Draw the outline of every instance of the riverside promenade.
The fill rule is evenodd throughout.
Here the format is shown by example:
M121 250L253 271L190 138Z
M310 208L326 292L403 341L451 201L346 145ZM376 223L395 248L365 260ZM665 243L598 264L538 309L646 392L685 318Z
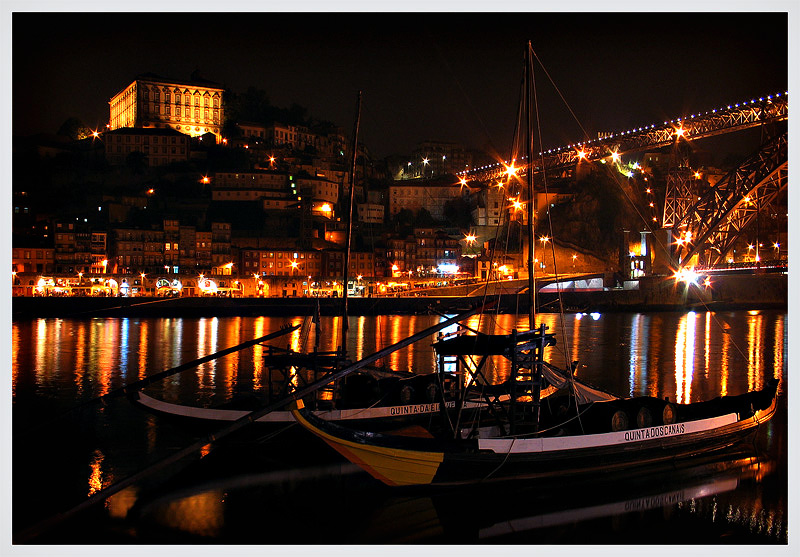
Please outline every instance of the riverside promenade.
M570 312L644 311L719 311L739 309L779 309L788 307L788 274L776 273L716 276L712 277L709 286L682 283L666 277L648 277L622 287L607 287L589 290L565 290L560 293L554 291L537 294L537 310L556 313L561 307ZM296 316L313 314L318 308L321 315L337 315L342 313L342 300L338 298L231 298L197 297L164 298L144 297L13 297L12 302L12 319L47 317L93 318L100 317L185 317L238 316ZM496 300L494 308L502 313L528 313L527 296L520 296L515 293L527 287L526 281L511 281L503 284L503 289L484 293L473 285L437 289L435 295L404 295L396 297L348 297L348 314L355 315L458 313L487 300Z

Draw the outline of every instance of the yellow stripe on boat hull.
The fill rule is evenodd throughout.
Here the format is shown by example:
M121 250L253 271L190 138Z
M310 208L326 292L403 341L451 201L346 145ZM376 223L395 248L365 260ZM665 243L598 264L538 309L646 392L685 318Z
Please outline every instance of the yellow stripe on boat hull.
M412 451L365 445L335 437L309 423L298 410L292 408L292 413L295 419L306 429L319 437L350 461L357 464L377 479L389 485L395 486L412 485L422 485L431 483L443 460L443 453L437 452ZM303 401L298 401L301 409Z

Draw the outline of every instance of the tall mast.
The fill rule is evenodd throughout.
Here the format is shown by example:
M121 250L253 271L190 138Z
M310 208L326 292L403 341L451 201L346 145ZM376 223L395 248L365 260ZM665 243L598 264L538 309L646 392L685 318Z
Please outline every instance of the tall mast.
M526 132L526 142L528 169L526 174L527 182L527 225L528 247L528 281L529 303L529 330L533 330L535 326L535 284L534 275L535 271L534 258L534 247L535 243L534 234L534 199L533 172L532 125L531 121L532 109L531 104L532 76L531 44L529 40L526 51L525 60L525 76L523 105L524 109Z
M528 252L529 292L529 331L535 330L535 304L536 300L534 275L535 271L534 258L534 248L535 244L534 231L534 214L533 157L533 139L532 120L534 105L532 101L534 93L532 48L529 40L526 52L525 86L524 101L526 108L525 114L526 124L526 141L528 162L527 183L527 195L528 199L527 210L528 221L527 228L529 241ZM534 432L538 432L539 428L542 366L541 361L544 344L544 332L545 328L542 324L536 348L531 350L530 359L532 411L532 426Z
M342 353L346 358L347 350L348 308L348 302L347 291L348 281L349 259L351 247L352 227L352 218L354 199L355 171L356 167L358 136L360 120L361 106L361 98L362 92L359 90L357 99L356 116L353 133L352 154L352 161L350 169L349 190L349 197L347 215L347 225L346 246L344 254L343 269L343 287L342 296L343 304L341 332L341 341Z

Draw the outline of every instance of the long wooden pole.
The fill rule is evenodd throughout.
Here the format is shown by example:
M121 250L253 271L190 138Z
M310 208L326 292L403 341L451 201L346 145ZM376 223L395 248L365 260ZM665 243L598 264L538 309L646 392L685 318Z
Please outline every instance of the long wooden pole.
M57 416L61 418L83 408L97 404L105 404L109 399L128 394L145 387L155 382L185 370L193 368L205 363L269 340L283 336L298 329L300 324L285 327L269 334L205 356L170 369L162 371L113 390L101 396L85 402ZM30 429L35 429L52 420L48 420Z
M178 462L208 446L209 452L213 447L213 443L254 422L261 417L281 408L326 385L438 331L482 311L495 303L492 301L430 327L323 378L314 382L284 398L261 409L251 412L215 433L208 435L191 445L172 454L151 466L99 491L71 509L53 516L20 533L14 541L20 543L32 539L50 527L132 485L153 473Z
M529 203L528 208L529 262L529 331L535 331L536 300L534 254L535 237L534 218L535 212L534 201L533 164L533 132L532 125L533 105L532 98L535 94L533 69L532 48L529 40L526 52L526 81L525 100L527 108L526 112L527 142L529 170L527 174L527 183ZM532 361L530 371L532 379L532 424L534 432L538 432L539 427L541 386L541 366ZM539 354L543 349L543 343L538 350ZM539 334L544 335L544 327ZM537 112L537 125L539 124Z
M352 162L350 170L349 191L349 197L347 213L347 230L346 245L343 264L343 280L342 303L343 307L342 316L341 336L342 356L346 358L347 350L348 308L348 298L347 294L349 263L351 246L355 180L359 125L360 127L361 101L362 92L359 91L357 100L356 115L353 134L352 157Z

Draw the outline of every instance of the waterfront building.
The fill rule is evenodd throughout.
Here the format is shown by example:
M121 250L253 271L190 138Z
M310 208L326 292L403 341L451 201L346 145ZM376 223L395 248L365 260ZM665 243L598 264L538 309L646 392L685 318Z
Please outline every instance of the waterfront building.
M76 220L63 221L57 220L55 224L54 245L55 273L86 273L101 272L104 267L102 263L106 258L104 232L93 233L91 226L87 223Z
M40 245L24 245L12 247L12 271L15 275L18 273L37 273L50 274L55 271L55 251L53 247L47 247Z
M231 241L231 223L212 222L211 227L212 248L211 253L212 271L221 274L220 270L224 268L228 268L228 274L230 274L230 267L225 267L232 262Z
M122 128L171 128L185 135L196 137L211 133L216 136L218 143L221 139L221 128L224 121L223 89L221 85L201 78L195 74L190 81L168 79L150 73L137 76L133 81L109 100L110 114L108 128L113 131Z
M196 273L231 274L231 262L230 223L212 223L212 231L198 231L195 226L183 225L176 219L164 219L161 230L121 227L112 229L107 266L95 272L110 272L126 274L192 274Z
M393 275L414 275L422 277L454 272L461 254L461 246L459 240L451 237L443 231L433 228L414 228L413 235L405 238L388 237L385 242L385 255L387 268L391 270Z
M115 228L112 232L112 242L110 262L107 268L108 272L121 273L154 273L175 272L173 265L180 263L171 257L173 243L170 241L170 252L165 252L165 230L147 230L132 228ZM169 261L165 257L165 253L170 253ZM169 269L165 269L165 265L169 265Z

